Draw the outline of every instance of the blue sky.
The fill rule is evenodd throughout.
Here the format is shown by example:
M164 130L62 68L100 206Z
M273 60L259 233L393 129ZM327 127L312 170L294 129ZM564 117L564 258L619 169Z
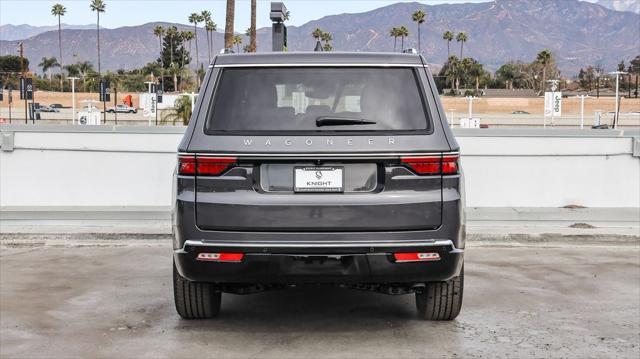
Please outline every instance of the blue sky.
M105 0L107 5L106 13L101 14L101 25L108 28L141 24L154 21L161 21L187 23L187 18L190 13L206 9L212 12L219 29L223 30L226 0ZM0 24L26 24L37 26L57 24L57 20L50 13L51 6L56 3L62 3L67 9L67 14L63 18L63 22L74 25L95 23L95 14L89 10L89 0L0 0ZM300 25L323 16L344 13L359 13L401 1L373 0L284 0L285 4L291 12L291 20L288 25ZM249 27L250 0L236 0L236 31L242 31ZM258 27L270 26L268 15L270 0L258 0ZM428 4L476 2L488 1L490 0L429 0L420 2Z

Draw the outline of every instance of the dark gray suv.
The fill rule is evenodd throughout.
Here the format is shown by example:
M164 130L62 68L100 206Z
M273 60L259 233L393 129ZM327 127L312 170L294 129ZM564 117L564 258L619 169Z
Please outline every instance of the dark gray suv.
M244 294L301 285L337 285L392 294L415 294L418 314L423 319L452 320L460 313L463 291L463 255L465 242L463 178L459 163L459 147L447 123L432 76L422 57L404 53L311 53L226 54L217 56L207 72L186 133L179 147L173 216L174 250L174 290L177 312L184 318L212 318L219 313L222 293Z

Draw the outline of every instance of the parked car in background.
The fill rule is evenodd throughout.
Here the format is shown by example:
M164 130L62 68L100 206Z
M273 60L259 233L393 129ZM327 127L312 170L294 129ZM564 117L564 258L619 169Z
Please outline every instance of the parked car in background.
M128 106L124 104L118 104L114 107L108 108L107 111L109 113L116 113L114 112L121 113L137 113L137 109L133 107Z
M221 306L221 293L243 294L302 285L326 284L390 294L414 294L419 318L431 320L451 320L457 317L462 307L465 237L463 176L459 160L459 146L447 123L434 81L424 58L416 54L311 52L305 53L219 54L209 69L200 90L201 103L195 109L178 149L178 160L174 180L172 213L174 297L177 313L184 318L209 318L217 316Z
M54 104L49 105L49 107L54 108L60 109L65 108L61 105L63 104L54 103Z
M36 110L36 111L41 112L59 112L59 109L48 105L40 105Z
M521 110L515 110L517 111L513 111L512 114L530 114L529 112Z

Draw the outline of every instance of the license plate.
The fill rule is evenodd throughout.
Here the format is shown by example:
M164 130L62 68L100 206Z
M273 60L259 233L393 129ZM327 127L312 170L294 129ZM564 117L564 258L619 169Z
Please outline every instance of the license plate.
M344 177L344 169L341 167L310 167L294 167L294 192L344 192L344 187L343 183Z

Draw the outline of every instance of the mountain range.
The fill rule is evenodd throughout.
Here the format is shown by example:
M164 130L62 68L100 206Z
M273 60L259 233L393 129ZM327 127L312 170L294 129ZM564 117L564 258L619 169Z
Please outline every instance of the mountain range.
M421 28L421 49L428 62L441 65L447 58L447 45L441 35L446 30L467 32L469 39L464 45L464 55L475 58L493 70L509 60L531 61L540 50L547 48L556 56L558 65L564 74L575 74L581 66L600 64L611 71L621 59L629 60L640 54L640 14L611 10L597 4L575 0L496 0L491 2L430 5L418 3L398 3L362 13L330 15L299 26L288 26L288 51L311 51L316 43L310 33L317 27L332 34L334 51L393 51L394 39L388 35L391 27L405 25L411 33L405 41L405 47L417 47L417 24L411 21L411 13L420 9L427 13L427 19ZM156 58L159 51L158 38L153 35L153 28L158 25L166 26L174 25L183 30L194 30L190 25L154 22L141 25L101 30L102 68L107 70L128 69L140 67ZM96 62L96 29L69 29L62 30L64 63L83 61ZM56 56L58 52L58 31L49 31L24 39L25 53L32 63L38 63L43 56ZM258 32L258 51L271 51L271 28L260 28ZM205 32L198 28L199 61L208 62ZM0 40L0 55L15 54L17 41ZM223 34L217 31L214 35L214 54L223 46ZM459 55L460 44L452 41L450 53Z
M50 26L33 26L26 24L16 25L6 24L4 25L0 25L0 40L5 40L9 41L16 40L22 40L50 31L58 31L58 25ZM63 23L61 25L61 29L78 29L83 30L96 28L96 24L80 25L71 25Z

